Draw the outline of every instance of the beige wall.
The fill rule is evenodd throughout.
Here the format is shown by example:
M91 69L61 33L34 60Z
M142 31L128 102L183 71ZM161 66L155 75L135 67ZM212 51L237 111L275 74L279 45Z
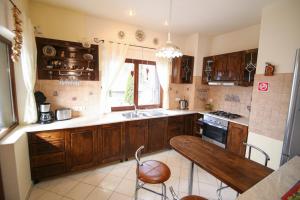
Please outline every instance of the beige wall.
M297 48L300 48L300 0L281 0L264 8L262 14L260 38L258 60L258 65L257 74L263 74L264 70L265 62L269 62L276 66L275 73L291 73L293 72L295 53Z
M293 69L293 65L296 49L300 47L300 11L300 0L280 0L264 8L262 14L258 59L257 75L255 77L255 83L253 91L252 110L250 116L250 127L249 140L255 145L261 145L270 156L272 161L270 165L273 168L278 168L280 159L284 133L285 124L289 102ZM267 77L263 75L264 71L265 62L270 62L276 66L275 72L277 73L272 77ZM257 92L257 85L259 81L266 81L270 83L270 91L267 93Z
M209 55L214 55L237 51L250 49L257 48L259 43L260 24L254 25L246 28L235 31L220 35L216 36L212 38L209 53Z

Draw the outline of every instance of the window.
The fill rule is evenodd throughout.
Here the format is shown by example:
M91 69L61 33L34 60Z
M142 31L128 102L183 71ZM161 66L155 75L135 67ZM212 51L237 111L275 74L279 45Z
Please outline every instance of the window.
M157 108L161 107L161 90L156 69L156 63L152 61L148 61L131 59L126 59L123 67L117 78L114 82L111 88L110 95L110 103L113 111L128 110L134 109L135 104L139 109L148 108Z
M15 91L14 77L13 64L10 57L11 53L11 42L0 36L0 92L0 137L4 135L8 131L16 126L18 121L16 102Z

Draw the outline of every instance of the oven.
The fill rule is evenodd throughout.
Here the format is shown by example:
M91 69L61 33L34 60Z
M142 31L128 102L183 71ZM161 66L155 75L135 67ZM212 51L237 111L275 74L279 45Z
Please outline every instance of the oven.
M217 145L223 148L227 147L226 146L228 129L228 121L221 119L215 117L209 116L204 115L204 117L202 121L202 128L203 130L202 135L202 139Z

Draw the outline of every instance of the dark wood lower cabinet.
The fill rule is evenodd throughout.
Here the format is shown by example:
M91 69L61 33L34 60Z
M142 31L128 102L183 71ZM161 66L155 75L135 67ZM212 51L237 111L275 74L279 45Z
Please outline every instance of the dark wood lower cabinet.
M97 162L96 153L97 149L96 144L97 146L97 131L96 127L88 127L84 128L81 128L71 129L67 135L67 169L71 171L73 171L86 168L95 165Z
M229 125L228 132L226 149L231 152L240 156L244 157L246 152L246 146L242 143L247 142L248 132L248 127L246 126L230 122Z
M149 123L148 128L149 126L148 133L149 137L148 144L148 152L153 152L157 151L162 150L166 147L167 137L167 131L168 119L166 118L155 118L157 119L153 119L149 120Z
M131 121L126 123L125 126L125 150L126 148L125 158L127 159L134 156L135 152L140 146L144 145L145 147L144 152L147 152L148 150L148 120L138 120L136 121Z
M103 125L98 128L98 149L99 163L106 163L119 160L123 160L125 142L124 138L124 128L123 123L116 123L118 124L113 124Z
M28 141L30 153L30 160L32 180L37 181L41 180L47 177L59 175L69 172L84 169L101 164L117 161L122 161L134 156L135 152L140 146L145 145L145 150L143 153L160 151L169 147L169 139L175 136L186 134L192 135L194 128L194 122L196 115L192 115L166 117L143 120L139 120L117 123L96 126L59 130L36 132L28 133Z

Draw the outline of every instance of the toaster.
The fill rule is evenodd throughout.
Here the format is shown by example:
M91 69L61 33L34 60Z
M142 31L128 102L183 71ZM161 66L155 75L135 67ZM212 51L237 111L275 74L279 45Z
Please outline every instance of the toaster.
M55 112L55 116L56 120L60 121L63 120L67 120L72 118L72 110L68 108L60 108L62 109L57 109Z

